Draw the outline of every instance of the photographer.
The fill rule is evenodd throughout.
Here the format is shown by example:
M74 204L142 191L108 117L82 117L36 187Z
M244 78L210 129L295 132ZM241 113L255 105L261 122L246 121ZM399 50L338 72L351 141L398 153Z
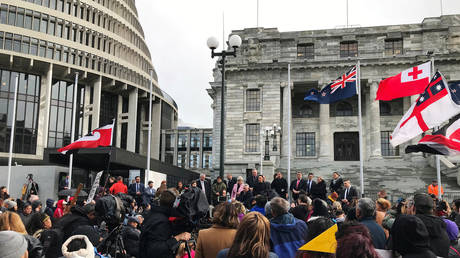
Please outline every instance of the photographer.
M175 258L175 252L179 246L179 241L183 240L187 242L190 238L190 233L186 232L173 236L172 230L172 225L169 219L176 196L173 191L168 189L162 192L160 196L160 206L152 206L150 212L148 213L142 226L139 247L139 257L151 257L154 253L157 258L168 257Z

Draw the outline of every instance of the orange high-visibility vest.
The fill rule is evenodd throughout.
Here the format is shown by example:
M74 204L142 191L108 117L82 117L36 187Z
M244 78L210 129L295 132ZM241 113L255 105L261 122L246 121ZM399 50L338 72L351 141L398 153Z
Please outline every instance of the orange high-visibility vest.
M438 194L438 186L440 185L434 186L431 184L428 187L428 194L431 194L429 195L434 194L437 198ZM443 188L441 186L441 194L444 194Z

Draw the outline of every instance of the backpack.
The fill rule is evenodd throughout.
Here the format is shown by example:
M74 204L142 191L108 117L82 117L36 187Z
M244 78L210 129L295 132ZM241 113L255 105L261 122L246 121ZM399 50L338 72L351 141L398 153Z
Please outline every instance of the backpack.
M52 228L54 229L49 229L42 232L39 240L42 244L43 248L43 253L45 257L50 258L55 258L60 257L62 256L62 252L61 250L63 242L63 235L64 237L63 231L59 228Z

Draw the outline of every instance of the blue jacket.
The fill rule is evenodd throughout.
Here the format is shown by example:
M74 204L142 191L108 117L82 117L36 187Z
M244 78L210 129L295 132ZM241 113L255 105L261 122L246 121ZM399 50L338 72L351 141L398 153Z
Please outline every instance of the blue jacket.
M375 222L374 218L370 217L365 217L360 220L360 223L366 226L368 229L370 233L373 243L374 247L377 249L385 249L386 237L385 233L383 229L380 225Z
M250 210L251 212L255 211L260 213L265 216L265 208L263 207L255 206Z
M308 232L308 228L305 222L295 218L292 214L288 213L274 218L270 221L271 227L270 226L271 239L273 250L279 257L295 257L298 248L305 244L305 238Z

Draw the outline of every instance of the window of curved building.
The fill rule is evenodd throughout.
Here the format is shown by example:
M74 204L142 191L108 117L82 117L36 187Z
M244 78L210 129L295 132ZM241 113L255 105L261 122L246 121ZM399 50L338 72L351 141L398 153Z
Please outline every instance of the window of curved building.
M336 106L336 116L352 116L353 114L353 109L351 104L347 102L344 101L339 103Z
M11 130L13 119L13 109L15 78L18 76L18 86L15 131L13 153L32 154L36 154L37 139L38 117L39 116L40 76L30 74L20 73L4 70L0 70L1 75L0 88L0 152L9 152L9 141L11 134Z
M50 119L49 123L48 144L48 148L58 148L70 144L71 140L72 117L74 84L66 81L53 81L51 89ZM84 86L79 85L77 91L77 109L78 118L76 121L75 129L77 138L82 135L82 115L80 114L83 109L82 105L84 97Z

